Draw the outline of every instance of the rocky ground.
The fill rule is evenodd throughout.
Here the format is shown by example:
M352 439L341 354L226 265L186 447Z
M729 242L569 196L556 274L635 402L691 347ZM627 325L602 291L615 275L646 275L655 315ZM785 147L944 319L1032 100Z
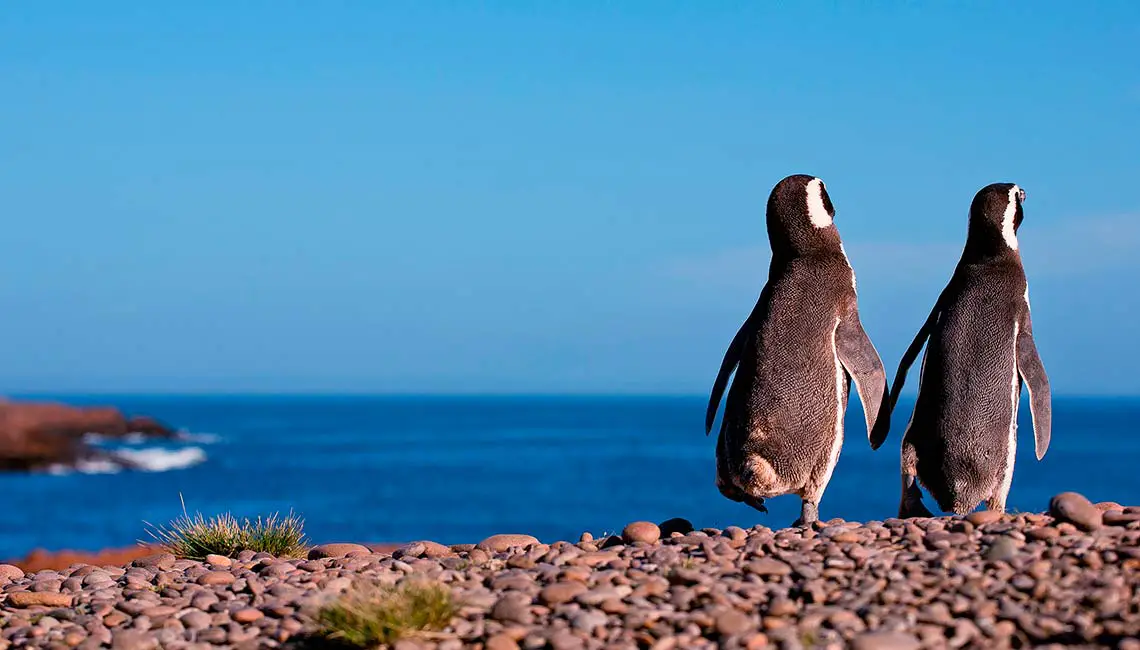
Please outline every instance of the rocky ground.
M416 542L387 554L349 543L316 547L308 560L283 560L248 552L235 559L212 557L201 563L161 554L139 559L126 567L76 566L26 575L16 567L0 566L0 647L156 648L285 647L305 644L314 610L361 579L391 584L411 578L444 583L463 606L447 628L431 637L397 642L397 648L575 649L580 648L916 648L1105 647L1140 650L1140 509L1089 503L1077 494L1056 497L1049 514L996 515L982 511L968 516L852 523L835 520L805 529L730 528L692 531L686 521L629 524L621 537L544 544L524 535L499 535L472 546Z

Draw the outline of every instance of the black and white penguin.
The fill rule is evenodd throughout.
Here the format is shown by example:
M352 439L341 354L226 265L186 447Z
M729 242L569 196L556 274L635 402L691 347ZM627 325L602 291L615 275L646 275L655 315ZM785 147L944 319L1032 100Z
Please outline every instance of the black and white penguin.
M730 375L737 369L728 392L717 447L716 483L722 495L765 512L764 499L794 492L803 499L799 526L818 521L818 504L831 477L841 450L848 393L852 378L862 402L872 447L876 448L886 436L889 426L888 390L883 364L861 325L857 307L856 281L834 222L835 211L822 180L808 175L791 175L775 185L767 204L767 227L772 253L769 277L754 308L729 345L713 387L706 416L706 436L710 431Z
M890 395L892 409L904 384L908 370L929 337L921 368L917 401L902 441L901 460L902 490L900 516L930 516L915 478L927 489L942 510L966 515L984 501L988 509L1004 512L1014 468L1018 405L1023 381L1028 387L1038 461L1045 455L1051 436L1051 407L1049 381L1035 346L1030 315L1028 287L1016 236L1023 218L1024 190L1012 183L995 183L980 189L971 203L965 248L953 275L901 361Z

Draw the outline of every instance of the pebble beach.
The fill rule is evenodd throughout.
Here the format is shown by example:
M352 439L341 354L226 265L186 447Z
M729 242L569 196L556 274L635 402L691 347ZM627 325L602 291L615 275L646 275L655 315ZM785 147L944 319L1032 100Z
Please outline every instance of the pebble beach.
M0 647L141 649L333 647L314 634L314 612L362 581L390 586L417 579L444 586L456 601L458 612L442 630L396 640L395 648L577 649L588 648L856 648L861 649L1074 647L1140 649L1140 507L1090 503L1077 493L1058 494L1045 514L976 512L969 515L859 523L831 520L804 528L694 529L688 521L632 522L618 536L546 543L524 534L495 535L476 544L446 546L427 541L409 543L389 552L351 543L316 546L303 559L282 559L246 551L235 558L212 556L198 562L159 552L122 566L73 565L67 569L30 572L0 564Z

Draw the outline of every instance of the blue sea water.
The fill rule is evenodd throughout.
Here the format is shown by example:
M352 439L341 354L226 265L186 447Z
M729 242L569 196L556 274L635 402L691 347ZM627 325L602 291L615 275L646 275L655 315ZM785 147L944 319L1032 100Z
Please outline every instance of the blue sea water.
M685 517L700 526L787 526L798 516L798 499L792 495L770 500L768 515L724 499L713 486L715 437L702 432L706 397L492 397L234 396L52 396L74 404L112 404L132 413L149 414L195 434L191 441L161 448L148 441L132 453L161 471L0 475L5 514L0 520L0 558L21 556L34 548L100 549L148 539L143 522L164 523L181 514L180 494L191 514L231 512L240 517L292 511L304 517L311 540L379 542L430 539L445 543L475 542L493 533L523 532L547 541L618 531L629 521ZM1055 492L1076 489L1092 499L1139 504L1140 399L1055 398L1053 444L1042 463L1034 459L1030 418L1023 399L1017 462L1009 508L1040 512ZM865 521L893 516L899 499L898 448L912 403L900 401L889 441L877 452L870 451L857 400L847 414L848 433L837 468L821 504L821 516Z

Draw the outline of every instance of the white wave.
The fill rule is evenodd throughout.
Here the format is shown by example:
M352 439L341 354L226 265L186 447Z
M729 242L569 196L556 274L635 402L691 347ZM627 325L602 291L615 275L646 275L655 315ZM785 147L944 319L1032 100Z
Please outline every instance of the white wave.
M121 465L112 460L104 458L96 458L94 459L83 459L78 461L74 467L58 464L54 464L50 466L46 470L48 474L59 476L69 475L73 473L92 474L112 474L120 472L123 469Z
M149 448L134 450L120 450L113 452L113 456L122 460L129 465L143 471L158 472L187 468L204 462L207 457L204 451L198 447L187 447L181 449L173 450L158 448Z
M74 466L55 464L48 466L44 471L49 475L62 476L76 473L85 474L115 474L127 469L150 472L161 472L187 468L204 462L208 457L200 447L187 447L179 449L149 448L137 449L123 449L107 452L107 455L79 460Z

